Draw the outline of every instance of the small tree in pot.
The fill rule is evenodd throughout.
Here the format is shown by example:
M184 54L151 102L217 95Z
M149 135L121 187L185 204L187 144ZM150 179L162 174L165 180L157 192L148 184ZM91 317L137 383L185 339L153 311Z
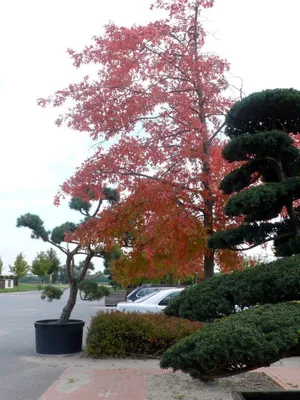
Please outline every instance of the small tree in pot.
M88 271L92 265L92 259L95 257L104 257L105 253L101 245L92 243L90 239L80 240L73 234L79 230L85 223L93 223L93 220L97 219L101 208L105 203L111 205L117 202L118 197L116 190L109 188L103 188L100 200L97 201L95 210L91 213L93 197L90 201L83 200L76 198L72 198L69 204L70 208L79 212L85 217L79 224L67 222L55 228L51 231L47 231L41 218L37 215L28 213L17 218L17 227L26 227L31 229L33 239L40 239L50 244L58 249L66 255L66 273L69 285L69 296L58 320L51 320L52 325L60 325L70 323L70 317L76 303L78 292L79 290L85 294L81 297L85 300L94 300L99 299L108 294L108 289L97 285L92 285L85 279ZM42 299L48 298L49 301L62 298L63 290L50 285L45 287L42 293ZM80 263L81 271L75 271L75 256L79 255L84 256L84 260ZM69 352L57 350L50 353L54 353ZM54 341L52 333L50 341ZM45 352L43 351L38 351L38 342L37 344L37 352ZM82 321L82 328L84 323Z

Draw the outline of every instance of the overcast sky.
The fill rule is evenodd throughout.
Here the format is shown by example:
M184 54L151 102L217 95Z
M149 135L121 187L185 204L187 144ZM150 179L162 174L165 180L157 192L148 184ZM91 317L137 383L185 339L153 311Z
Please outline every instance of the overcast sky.
M12 0L0 1L0 110L1 153L0 162L1 174L0 197L0 254L6 267L13 262L17 254L22 251L30 263L38 251L47 250L49 246L31 239L29 230L15 227L17 217L26 212L40 214L49 230L63 221L76 219L76 212L68 210L66 203L58 208L53 206L53 198L59 186L90 153L90 142L86 134L71 131L66 128L58 128L53 124L58 110L40 109L36 104L36 98L50 94L78 78L78 73L72 66L66 51L69 47L78 50L90 42L91 36L101 34L104 24L109 21L121 24L145 23L154 17L148 9L148 0ZM294 0L217 0L215 8L207 13L207 27L211 33L208 45L210 49L227 58L232 68L232 75L243 78L245 94L268 88L285 87L300 89L298 42L299 38L298 21L300 10L300 1Z

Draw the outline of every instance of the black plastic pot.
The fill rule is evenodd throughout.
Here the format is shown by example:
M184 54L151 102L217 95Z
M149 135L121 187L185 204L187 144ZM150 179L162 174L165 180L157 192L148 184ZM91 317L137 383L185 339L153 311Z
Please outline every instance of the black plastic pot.
M62 354L71 354L79 352L82 350L82 342L84 321L80 320L70 320L64 324L54 323L58 320L41 320L35 322L35 333L36 353L41 354L55 355Z
M259 391L255 392L236 392L232 394L232 396L233 400L299 400L300 398L300 391L276 391L262 392Z

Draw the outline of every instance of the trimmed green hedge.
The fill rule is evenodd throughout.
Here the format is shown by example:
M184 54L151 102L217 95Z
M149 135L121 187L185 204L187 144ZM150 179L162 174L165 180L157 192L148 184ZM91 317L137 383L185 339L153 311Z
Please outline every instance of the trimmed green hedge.
M88 354L96 358L113 357L125 357L126 355L143 356L159 356L171 346L179 340L193 333L204 325L198 322L193 322L183 319L168 317L163 314L148 314L132 313L128 314L119 312L105 313L99 312L92 320L89 328L86 342Z
M272 304L282 302L300 299L300 256L295 256L279 260L269 263L261 264L243 271L234 271L232 274L216 276L200 283L183 291L180 295L174 298L165 309L166 315L201 321L212 321L217 318L235 313L237 305L241 310L248 307L270 303Z
M171 368L188 373L194 378L206 380L237 374L261 367L268 366L272 363L286 356L292 355L297 345L300 341L300 303L283 303L275 305L267 305L247 310L241 313L229 316L211 324L207 324L201 329L192 335L178 342L163 354L161 361L161 368Z

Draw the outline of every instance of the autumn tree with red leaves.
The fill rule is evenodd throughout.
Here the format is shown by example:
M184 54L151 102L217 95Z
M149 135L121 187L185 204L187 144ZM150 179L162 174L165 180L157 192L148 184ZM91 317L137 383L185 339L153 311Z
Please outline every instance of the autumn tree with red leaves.
M234 225L222 212L227 198L219 189L220 180L233 168L221 157L222 142L219 137L222 127L222 118L232 103L225 94L229 86L226 76L229 67L227 62L216 55L203 50L206 34L200 20L205 10L213 6L214 0L156 0L151 8L164 13L166 17L144 26L120 27L111 23L105 26L104 35L93 38L93 43L80 52L68 50L76 68L94 63L98 68L97 78L85 77L80 83L72 84L48 98L39 100L40 106L51 104L55 107L62 107L67 100L69 108L56 121L57 125L65 124L72 129L87 132L98 146L93 156L84 162L75 175L65 182L55 202L66 195L85 199L91 194L97 199L105 185L114 185L119 192L121 200L119 204L102 213L100 218L88 224L77 233L83 242L87 236L110 247L116 244L131 249L130 253L119 259L115 266L114 274L122 283L128 283L138 276L157 277L168 275L181 276L197 272L207 278L213 276L215 261L225 273L239 266L239 255L225 250L213 251L207 247L207 241L214 231Z

